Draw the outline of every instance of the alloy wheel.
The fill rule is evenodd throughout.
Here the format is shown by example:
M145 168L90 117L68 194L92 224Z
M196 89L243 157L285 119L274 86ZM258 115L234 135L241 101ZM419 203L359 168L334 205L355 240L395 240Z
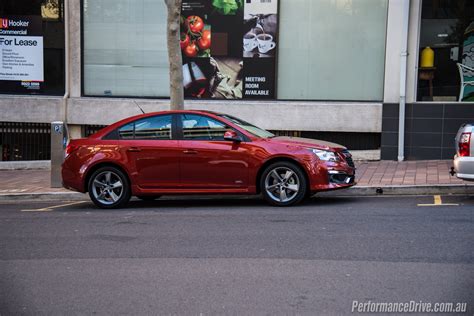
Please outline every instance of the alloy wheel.
M97 174L92 181L92 192L94 196L97 201L104 205L111 205L118 202L121 198L124 193L124 189L122 181L119 175L112 171L108 170Z
M295 171L287 167L277 167L268 172L264 183L266 192L269 197L275 201L281 203L286 203L291 201L296 198L300 190L300 179Z

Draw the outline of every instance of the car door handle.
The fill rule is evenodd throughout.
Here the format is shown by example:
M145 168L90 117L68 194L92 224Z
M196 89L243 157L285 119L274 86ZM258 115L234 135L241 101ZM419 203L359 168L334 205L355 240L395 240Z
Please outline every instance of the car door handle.
M189 149L183 151L184 154L193 155L194 155L199 153L195 150Z
M130 147L126 150L129 152L139 152L142 150L138 147Z

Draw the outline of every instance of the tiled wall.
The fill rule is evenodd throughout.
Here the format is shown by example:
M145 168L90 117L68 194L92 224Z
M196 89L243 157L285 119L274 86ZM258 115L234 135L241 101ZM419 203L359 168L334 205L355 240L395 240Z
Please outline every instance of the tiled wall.
M474 122L474 105L463 103L444 104L438 103L421 103L417 104L407 104L406 109L405 132L405 160L412 160L443 159L452 159L455 153L454 140L457 131L462 123L470 122ZM381 156L382 160L396 160L398 155L398 126L399 104L383 104L382 125Z

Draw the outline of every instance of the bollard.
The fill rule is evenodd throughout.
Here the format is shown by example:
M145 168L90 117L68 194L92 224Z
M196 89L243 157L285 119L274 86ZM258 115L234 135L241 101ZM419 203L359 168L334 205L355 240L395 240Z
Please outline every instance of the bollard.
M51 123L51 188L58 188L62 187L61 166L64 160L65 154L65 150L68 140L67 126L61 121L56 121Z

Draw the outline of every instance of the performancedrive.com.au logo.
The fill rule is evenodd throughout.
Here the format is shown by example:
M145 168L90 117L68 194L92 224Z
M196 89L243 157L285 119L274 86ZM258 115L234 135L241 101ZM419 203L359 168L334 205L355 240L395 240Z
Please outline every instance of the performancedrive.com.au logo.
M0 28L5 29L7 29L9 24L8 21L8 19L2 18L0 18Z

